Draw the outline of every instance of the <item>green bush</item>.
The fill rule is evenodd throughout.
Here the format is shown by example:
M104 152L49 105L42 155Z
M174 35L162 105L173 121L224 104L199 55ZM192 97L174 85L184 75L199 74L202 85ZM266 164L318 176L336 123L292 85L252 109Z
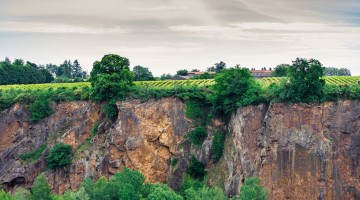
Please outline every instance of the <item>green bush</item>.
M213 188L206 187L202 187L201 189L195 190L194 188L190 188L185 191L185 198L191 200L225 200L227 199L225 194L224 193L221 189L217 187Z
M179 192L182 196L186 196L186 190L190 188L194 189L196 191L205 186L205 184L201 181L197 179L193 179L189 174L185 174L182 181L181 187Z
M241 187L240 189L239 200L266 200L267 198L267 193L268 193L267 189L261 187L260 184L260 179L255 177L250 177L252 178L247 179Z
M40 147L28 153L22 154L20 157L23 161L28 162L33 162L39 160L42 155L43 152L46 148L46 144L42 144Z
M223 132L215 132L214 137L212 141L212 145L211 150L212 154L213 162L216 163L219 161L223 154L225 144L225 133Z
M204 177L206 172L205 171L205 164L201 162L200 162L193 156L192 156L190 164L187 169L186 172L187 173L193 178L196 179L203 180Z
M68 165L71 164L73 156L72 147L69 145L62 143L57 143L50 151L50 153L46 158L47 163L49 168L54 169L63 167Z
M38 100L36 100L29 105L30 115L30 121L33 122L37 122L42 119L52 114L53 112L52 108L50 103L49 96L46 92L41 92L37 95L36 99Z
M207 136L207 132L205 127L196 127L195 129L191 131L188 135L189 135L189 138L190 142L198 146L202 145L202 144L205 140Z

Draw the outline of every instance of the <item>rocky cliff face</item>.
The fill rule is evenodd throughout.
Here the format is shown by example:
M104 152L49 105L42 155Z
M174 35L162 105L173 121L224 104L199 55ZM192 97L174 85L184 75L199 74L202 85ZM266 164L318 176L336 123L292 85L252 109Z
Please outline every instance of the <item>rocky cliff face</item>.
M29 187L40 172L45 171L53 192L62 193L68 189L77 189L84 178L89 176L96 178L103 176L108 177L120 170L125 166L132 169L139 169L145 176L147 181L154 182L164 182L168 177L169 166L168 162L171 157L179 154L178 147L189 127L189 123L185 118L185 106L179 99L170 98L161 100L142 103L138 101L129 101L118 104L119 112L118 119L114 122L104 119L98 105L85 102L70 102L54 105L55 113L41 122L34 124L30 123L27 109L21 105L17 105L8 110L2 112L0 118L0 171L0 181L3 187L10 189L19 186ZM71 145L75 151L75 160L73 164L63 169L53 170L46 169L44 157L49 153L47 149L40 160L34 163L25 163L18 157L45 144L49 148L58 142L63 142ZM96 122L100 122L96 136L91 137L91 129Z
M269 105L250 106L238 110L231 119L229 128L231 133L227 140L225 159L228 175L225 187L228 194L233 195L238 193L243 180L251 176L256 176L260 177L262 185L269 188L269 199L360 199L360 102L350 101L344 101L337 103L327 103L312 106L303 104L288 105L276 103Z
M54 114L38 123L30 123L27 108L22 105L17 105L0 113L0 182L6 189L11 190L19 186L29 187L38 174L45 171L53 192L62 193L68 189L77 189L83 179L88 176L96 178L103 176L108 177L125 167L140 170L150 182L166 182L174 188L178 188L183 174L187 167L190 154L194 154L201 161L207 163L211 184L223 185L228 195L233 196L238 193L243 180L251 176L260 176L262 185L268 187L270 199L360 199L360 101L344 101L337 103L326 103L319 105L296 104L290 105L276 103L268 105L250 106L237 110L226 127L230 131L227 136L224 156L218 164L212 164L210 159L211 133L200 149L193 148L183 139L191 127L191 121L185 117L185 104L176 98L167 98L159 100L145 102L135 101L118 102L119 115L115 122L104 119L99 106L88 102L70 102L54 105ZM72 145L75 150L75 158L73 164L63 169L53 170L46 169L45 157L52 146L59 141ZM45 143L47 147L40 160L27 164L18 157L39 147ZM96 122L100 122L96 136L91 136L91 129ZM169 165L169 161L174 157L178 160L175 166Z

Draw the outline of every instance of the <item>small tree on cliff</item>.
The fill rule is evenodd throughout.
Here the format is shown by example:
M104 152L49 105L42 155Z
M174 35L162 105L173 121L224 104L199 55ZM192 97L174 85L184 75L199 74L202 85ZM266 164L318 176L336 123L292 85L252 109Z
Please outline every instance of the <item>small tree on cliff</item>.
M58 168L63 167L67 165L71 164L73 155L72 148L71 146L63 143L58 143L60 144L55 144L54 149L53 147L50 151L50 153L46 158L47 163L49 168L55 169Z
M267 194L268 192L266 188L262 188L260 185L260 179L255 177L250 177L252 178L246 179L244 183L240 189L240 191L239 200L267 200Z

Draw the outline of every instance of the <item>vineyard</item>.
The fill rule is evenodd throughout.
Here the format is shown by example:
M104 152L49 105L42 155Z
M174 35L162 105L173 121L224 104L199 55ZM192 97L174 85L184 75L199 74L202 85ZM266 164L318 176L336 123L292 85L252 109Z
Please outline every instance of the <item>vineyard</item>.
M174 80L152 81L139 81L135 82L135 86L144 87L156 89L169 89L179 87L192 87L190 86L206 87L211 85L215 83L214 79L199 79L195 80ZM14 89L19 90L32 90L54 88L52 89L69 88L75 88L90 87L90 82L80 82L78 83L60 83L38 84L16 85L4 85L0 86L0 90L9 90ZM352 85L357 84L357 81L360 80L360 76L330 76L324 77L326 84L341 85ZM270 78L257 79L258 82L266 87L272 83L279 83L282 78L274 77L268 77Z

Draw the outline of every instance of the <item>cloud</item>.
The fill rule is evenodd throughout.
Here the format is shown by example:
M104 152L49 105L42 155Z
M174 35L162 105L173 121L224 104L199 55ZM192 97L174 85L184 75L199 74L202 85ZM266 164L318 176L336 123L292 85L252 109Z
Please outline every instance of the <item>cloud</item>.
M45 33L56 33L65 34L69 33L84 34L123 34L128 32L129 30L125 28L117 27L100 27L82 26L78 26L66 24L41 23L31 22L17 22L11 21L9 22L0 22L0 32L10 32Z

